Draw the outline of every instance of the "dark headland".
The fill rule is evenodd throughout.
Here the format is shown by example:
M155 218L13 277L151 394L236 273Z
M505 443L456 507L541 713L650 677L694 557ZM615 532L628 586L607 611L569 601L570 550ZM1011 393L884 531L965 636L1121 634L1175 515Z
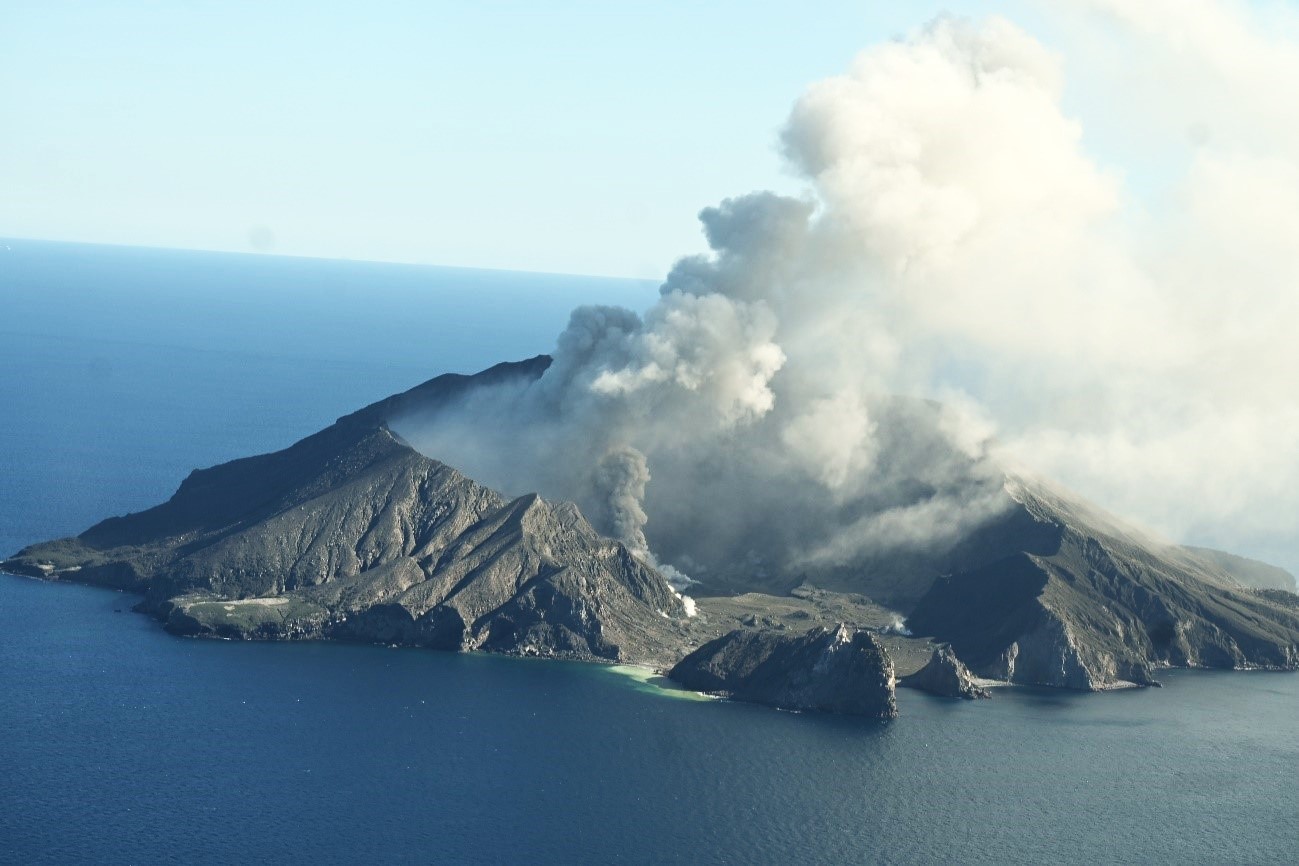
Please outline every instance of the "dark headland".
M11 573L118 588L143 596L137 607L177 634L247 639L331 639L644 665L669 672L689 687L780 706L891 716L895 683L958 696L983 695L983 679L1087 691L1155 684L1160 668L1293 669L1299 666L1299 596L1285 588L1288 573L1238 557L1159 542L1054 486L1005 473L1000 510L952 544L893 560L884 555L782 578L733 571L722 586L695 590L697 614L653 567L595 529L575 505L530 494L510 499L412 448L387 426L397 413L427 410L486 384L539 378L550 362L544 356L467 376L445 375L360 410L283 450L194 471L167 502L142 512L103 520L80 535L29 546L0 566Z

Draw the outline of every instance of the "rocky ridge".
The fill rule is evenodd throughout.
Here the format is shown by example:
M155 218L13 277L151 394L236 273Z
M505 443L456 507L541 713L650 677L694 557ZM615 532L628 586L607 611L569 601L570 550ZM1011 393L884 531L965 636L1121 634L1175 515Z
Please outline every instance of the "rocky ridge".
M550 363L544 356L466 376L442 376L349 415L286 449L193 472L169 501L141 513L105 520L77 537L30 546L0 567L17 573L117 587L144 595L140 607L182 634L271 639L327 638L643 664L668 669L705 641L718 660L740 672L740 655L786 660L769 668L794 678L780 688L767 676L766 694L814 694L812 685L795 686L795 646L812 626L877 630L909 674L924 666L932 641L950 646L927 678L960 685L962 662L983 678L1092 691L1128 684L1149 685L1160 667L1287 668L1299 667L1299 596L1279 588L1253 589L1248 581L1284 582L1260 563L1160 542L1045 482L1004 474L993 515L952 542L927 548L876 552L819 571L781 574L735 567L693 620L662 576L615 541L602 537L574 505L529 495L510 499L414 449L387 426L392 417L436 408L484 385L537 379ZM901 615L916 638L891 626ZM986 484L987 466L968 474ZM933 414L913 412L914 424Z
M1048 542L951 574L939 575L907 617L913 631L949 643L953 651L978 675L1009 682L1094 691L1127 685L1153 685L1160 667L1185 667L1294 669L1299 663L1299 615L1266 591L1248 589L1212 563L1186 549L1158 542L1078 499L1041 483L1011 479L1006 487L1021 511L1039 523L1039 536Z
M140 608L161 618L169 629L182 634L271 639L329 638L594 660L672 663L689 647L684 605L662 577L618 543L600 536L571 503L550 503L533 494L509 499L412 450L382 423L393 404L413 397L408 393L364 409L282 451L191 473L170 501L144 512L104 521L77 537L28 547L3 566L8 571L103 585L144 593ZM416 390L441 400L483 381L529 373L526 364L497 367L475 377L441 377Z

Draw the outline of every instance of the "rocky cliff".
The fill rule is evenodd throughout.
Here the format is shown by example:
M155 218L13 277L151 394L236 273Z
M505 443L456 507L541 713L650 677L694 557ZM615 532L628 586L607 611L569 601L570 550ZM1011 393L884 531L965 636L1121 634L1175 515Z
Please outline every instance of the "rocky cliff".
M1189 550L1154 540L1076 498L1041 483L1012 479L1006 487L1020 511L1039 523L1038 534L1051 542L1031 550L1021 550L965 570L939 576L909 615L908 623L915 632L943 640L979 674L1012 682L1088 690L1154 683L1154 672L1163 667L1263 668L1290 669L1299 665L1299 617L1280 593L1247 589L1210 561Z
M796 635L775 631L735 630L702 646L673 667L668 676L688 688L744 701L800 710L814 710L891 719L897 715L893 663L870 632L841 625L834 628L818 627Z

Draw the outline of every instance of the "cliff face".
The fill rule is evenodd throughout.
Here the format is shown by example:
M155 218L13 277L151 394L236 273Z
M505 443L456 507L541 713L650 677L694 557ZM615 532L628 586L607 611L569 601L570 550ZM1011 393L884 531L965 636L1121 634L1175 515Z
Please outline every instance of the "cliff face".
M1292 668L1299 664L1299 615L1278 593L1246 589L1215 564L1186 549L1151 540L1076 499L1039 485L1017 482L1007 487L1021 508L1056 538L1051 548L1037 552L1019 551L979 566L937 578L907 619L912 630L950 642L953 650L979 674L1013 682L1093 691L1125 684L1150 685L1159 667Z
M814 710L891 719L897 715L893 663L871 633L841 625L835 628L818 627L796 636L772 631L735 630L700 647L675 666L668 676L688 688L726 696L736 700L765 704L788 709Z
M447 648L666 664L680 657L686 647L683 603L659 575L615 542L600 536L571 503L550 503L532 494L510 500L404 445L382 422L395 403L413 396L399 395L348 417L281 452L237 461L191 474L170 501L142 513L106 520L76 538L28 547L4 566L9 570L113 586L145 593L144 607L180 633L267 638L331 637ZM526 364L495 368L477 377L441 377L410 393L421 399L443 399L485 380L534 372Z

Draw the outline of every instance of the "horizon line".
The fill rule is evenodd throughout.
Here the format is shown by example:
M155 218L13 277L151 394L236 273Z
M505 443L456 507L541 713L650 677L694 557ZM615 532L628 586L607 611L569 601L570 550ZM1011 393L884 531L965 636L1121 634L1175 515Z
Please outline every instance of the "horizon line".
M197 253L245 257L396 266L403 267L499 273L532 274L542 276L662 284L667 277L653 278L606 274L598 274L467 265L443 264L405 260L338 257L243 250L98 241L87 241L0 234L0 243L10 242L51 244L58 245L104 247L115 249Z

